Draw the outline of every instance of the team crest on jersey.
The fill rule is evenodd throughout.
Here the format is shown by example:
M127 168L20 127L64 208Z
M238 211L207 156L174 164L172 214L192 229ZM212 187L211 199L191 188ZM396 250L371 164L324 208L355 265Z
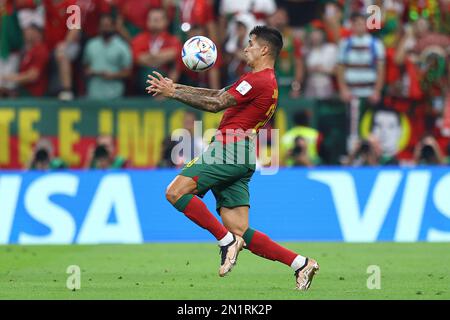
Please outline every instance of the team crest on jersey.
M252 89L252 87L248 82L244 80L238 85L236 89L240 94L244 96L247 93Z

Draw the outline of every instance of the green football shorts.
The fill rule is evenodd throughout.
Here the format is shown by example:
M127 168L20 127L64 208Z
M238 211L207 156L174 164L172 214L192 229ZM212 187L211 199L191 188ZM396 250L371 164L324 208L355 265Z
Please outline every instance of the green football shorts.
M185 165L180 174L180 175L193 178L197 183L198 196L202 197L211 189L216 199L216 210L220 215L220 208L223 207L231 208L241 206L250 206L249 199L249 183L256 167L254 142L248 139L243 140L233 143L224 143L213 139L206 151Z

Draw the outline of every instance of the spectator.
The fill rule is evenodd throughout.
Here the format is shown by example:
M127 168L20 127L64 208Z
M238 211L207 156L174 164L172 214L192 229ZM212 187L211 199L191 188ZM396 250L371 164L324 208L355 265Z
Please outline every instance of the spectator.
M104 168L105 165L110 168L127 168L127 160L119 155L116 155L113 136L109 135L101 135L97 137L95 146L91 146L87 153L87 155L84 166L86 169L91 168ZM101 162L99 165L97 162L99 159ZM105 159L106 156L109 159Z
M309 36L310 47L306 55L306 70L307 74L305 90L305 96L308 97L322 99L328 99L335 95L335 91L333 79L335 72L337 61L337 47L334 43L325 43L325 33L320 29L314 27Z
M72 71L72 64L78 56L80 52L80 29L67 29L67 22L68 16L66 11L69 6L76 5L76 0L42 0L45 8L46 17L45 32L45 41L53 55L53 60L51 60L51 66L55 69L56 62L57 76L52 71L50 82L50 91L59 91L58 98L61 100L68 101L74 98L73 88Z
M235 15L245 13L250 13L256 18L256 25L265 24L266 19L271 15L275 13L276 8L276 2L273 0L242 0L236 1L224 0L220 0L219 11L220 15L219 20L219 30L223 31L227 30L227 33L222 33L223 36L227 35L232 36L236 30L236 26L232 21L232 19ZM224 36L220 42L224 42Z
M382 13L381 18L380 29L374 29L370 31L374 34L382 41L385 46L386 50L394 47L398 44L401 31L402 27L402 15L404 11L404 5L403 0L397 0L385 1L377 0L374 4L381 8ZM363 9L367 11L366 7Z
M425 19L421 18L415 22L415 31L416 41L412 50L414 55L419 59L423 75L422 88L430 97L442 96L448 91L450 86L448 82L449 80L447 66L448 55L450 46L450 36L448 35L435 32L430 28L430 23Z
M153 70L157 70L163 74L167 75L176 82L179 78L181 69L181 63L180 54L182 46L178 38L172 35L167 31L168 25L167 15L163 9L154 9L149 11L148 15L147 26L148 30L137 35L132 41L132 45L133 59L138 69L138 93L145 93L145 89L147 77Z
M117 16L117 29L119 33L127 42L131 42L133 38L137 36L139 33L143 32L147 29L148 21L148 14L150 10L163 8L167 12L173 12L173 6L172 1L162 0L115 0L118 15ZM169 18L173 18L171 14Z
M241 13L251 13L255 16L257 20L257 24L264 24L266 19L271 15L274 14L277 7L275 0L243 0L237 1L221 0L220 5L220 14L223 18L227 19L236 14Z
M32 25L36 25L42 29L44 29L45 25L45 9L42 3L37 5L34 0L16 0L16 5L17 15L20 27L23 30ZM17 6L18 2L23 4L21 6ZM40 3L39 1L36 3Z
M285 133L281 139L282 156L285 160L281 162L289 166L294 165L296 155L303 155L303 153L293 153L296 146L301 147L306 147L302 149L306 154L312 163L316 164L320 163L319 153L319 149L322 138L322 136L319 131L310 126L310 113L306 110L297 112L294 116L294 127ZM301 137L304 139L296 141L296 137Z
M419 142L416 146L414 152L414 160L417 165L434 165L445 164L445 159L439 145L434 137L430 134L426 134Z
M178 7L180 19L181 20L179 24L183 32L189 33L193 27L193 26L197 26L197 28L202 29L202 34L208 37L217 44L221 44L217 33L217 28L212 0L181 0Z
M34 170L62 169L67 168L67 165L60 159L54 156L54 149L53 145L50 140L45 139L41 139L38 143L37 142L33 151L33 155L28 167L29 169Z
M94 163L93 168L98 169L106 169L113 168L113 162L107 149L104 145L100 145L96 147L94 151L94 155L93 159Z
M111 99L120 97L124 95L125 87L123 80L130 75L132 64L131 52L127 43L115 34L114 22L112 16L108 15L103 15L100 20L100 35L88 41L84 54L84 61L86 73L88 78L87 95L89 98L100 99Z
M396 48L392 48L388 49L386 71L387 93L388 95L393 97L417 100L421 99L424 96L420 86L420 71L416 62L417 58L413 52L413 48L416 42L416 38L414 30L409 24L404 27L404 33L399 42Z
M324 9L322 13L322 18L320 22L321 26L323 26L328 41L337 44L339 44L341 40L346 38L351 35L351 30L349 30L344 22L344 7L343 0L337 1L329 1L325 4Z
M276 28L282 33L284 45L276 62L275 66L278 83L278 87L281 95L285 93L290 95L293 98L298 98L300 95L301 83L302 85L304 67L302 58L301 43L299 39L295 37L292 29L289 25L289 18L286 10L282 8L278 8L276 11L268 20L269 25Z
M202 87L207 87L213 89L221 89L221 75L220 70L222 63L221 53L218 49L217 55L217 59L213 67L205 72L194 72L187 68L183 68L182 78L180 82L187 85ZM203 36L207 36L205 27L200 25L193 25L188 32L188 39L197 35Z
M47 48L43 41L42 31L37 25L32 25L24 29L25 50L20 62L19 72L3 76L3 79L14 83L19 89L21 96L42 96L46 93L48 84L48 74L47 67L49 59L49 53Z
M235 25L235 32L232 33L225 44L224 48L226 53L225 58L226 73L227 75L226 80L227 84L233 83L243 74L249 71L244 54L244 49L248 43L248 36L250 32L256 24L256 21L252 13L240 13L235 16L232 23Z
M380 40L367 33L366 26L366 20L363 15L356 13L351 16L353 35L347 39L341 41L339 45L339 52L338 81L341 99L348 104L353 98L367 98L374 105L380 102L382 89L384 84L384 58L385 56L384 47Z
M354 150L350 155L348 159L344 163L345 165L358 166L376 166L380 164L381 156L381 149L376 138L371 136L366 139L358 142Z
M99 22L103 14L112 14L111 0L77 0L77 4L80 8L81 15L82 29L83 33L86 38L92 38L98 35L100 31L101 24Z
M0 50L0 97L14 95L16 87L16 83L5 79L5 76L17 73L19 67L20 59L19 52L23 44L22 39L22 35L16 12L14 9L14 1L10 0L0 0L0 37L1 41Z
M305 166L309 167L313 166L313 163L309 157L308 152L308 144L303 136L297 136L294 141L294 145L293 148L288 150L287 156L290 161L292 161L292 166Z

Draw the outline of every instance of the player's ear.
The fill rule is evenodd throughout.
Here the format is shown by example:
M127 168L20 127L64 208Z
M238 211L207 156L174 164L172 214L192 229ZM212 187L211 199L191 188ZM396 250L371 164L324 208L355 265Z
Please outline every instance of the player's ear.
M265 56L270 54L270 49L268 45L263 45L262 48L261 52L263 56Z

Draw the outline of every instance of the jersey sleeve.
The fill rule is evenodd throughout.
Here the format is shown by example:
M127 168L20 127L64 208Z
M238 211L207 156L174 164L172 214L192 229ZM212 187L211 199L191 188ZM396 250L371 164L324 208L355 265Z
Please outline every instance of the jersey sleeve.
M260 80L255 77L250 74L250 75L241 78L230 87L227 91L229 93L236 99L237 104L241 104L250 102L262 92L263 87Z

